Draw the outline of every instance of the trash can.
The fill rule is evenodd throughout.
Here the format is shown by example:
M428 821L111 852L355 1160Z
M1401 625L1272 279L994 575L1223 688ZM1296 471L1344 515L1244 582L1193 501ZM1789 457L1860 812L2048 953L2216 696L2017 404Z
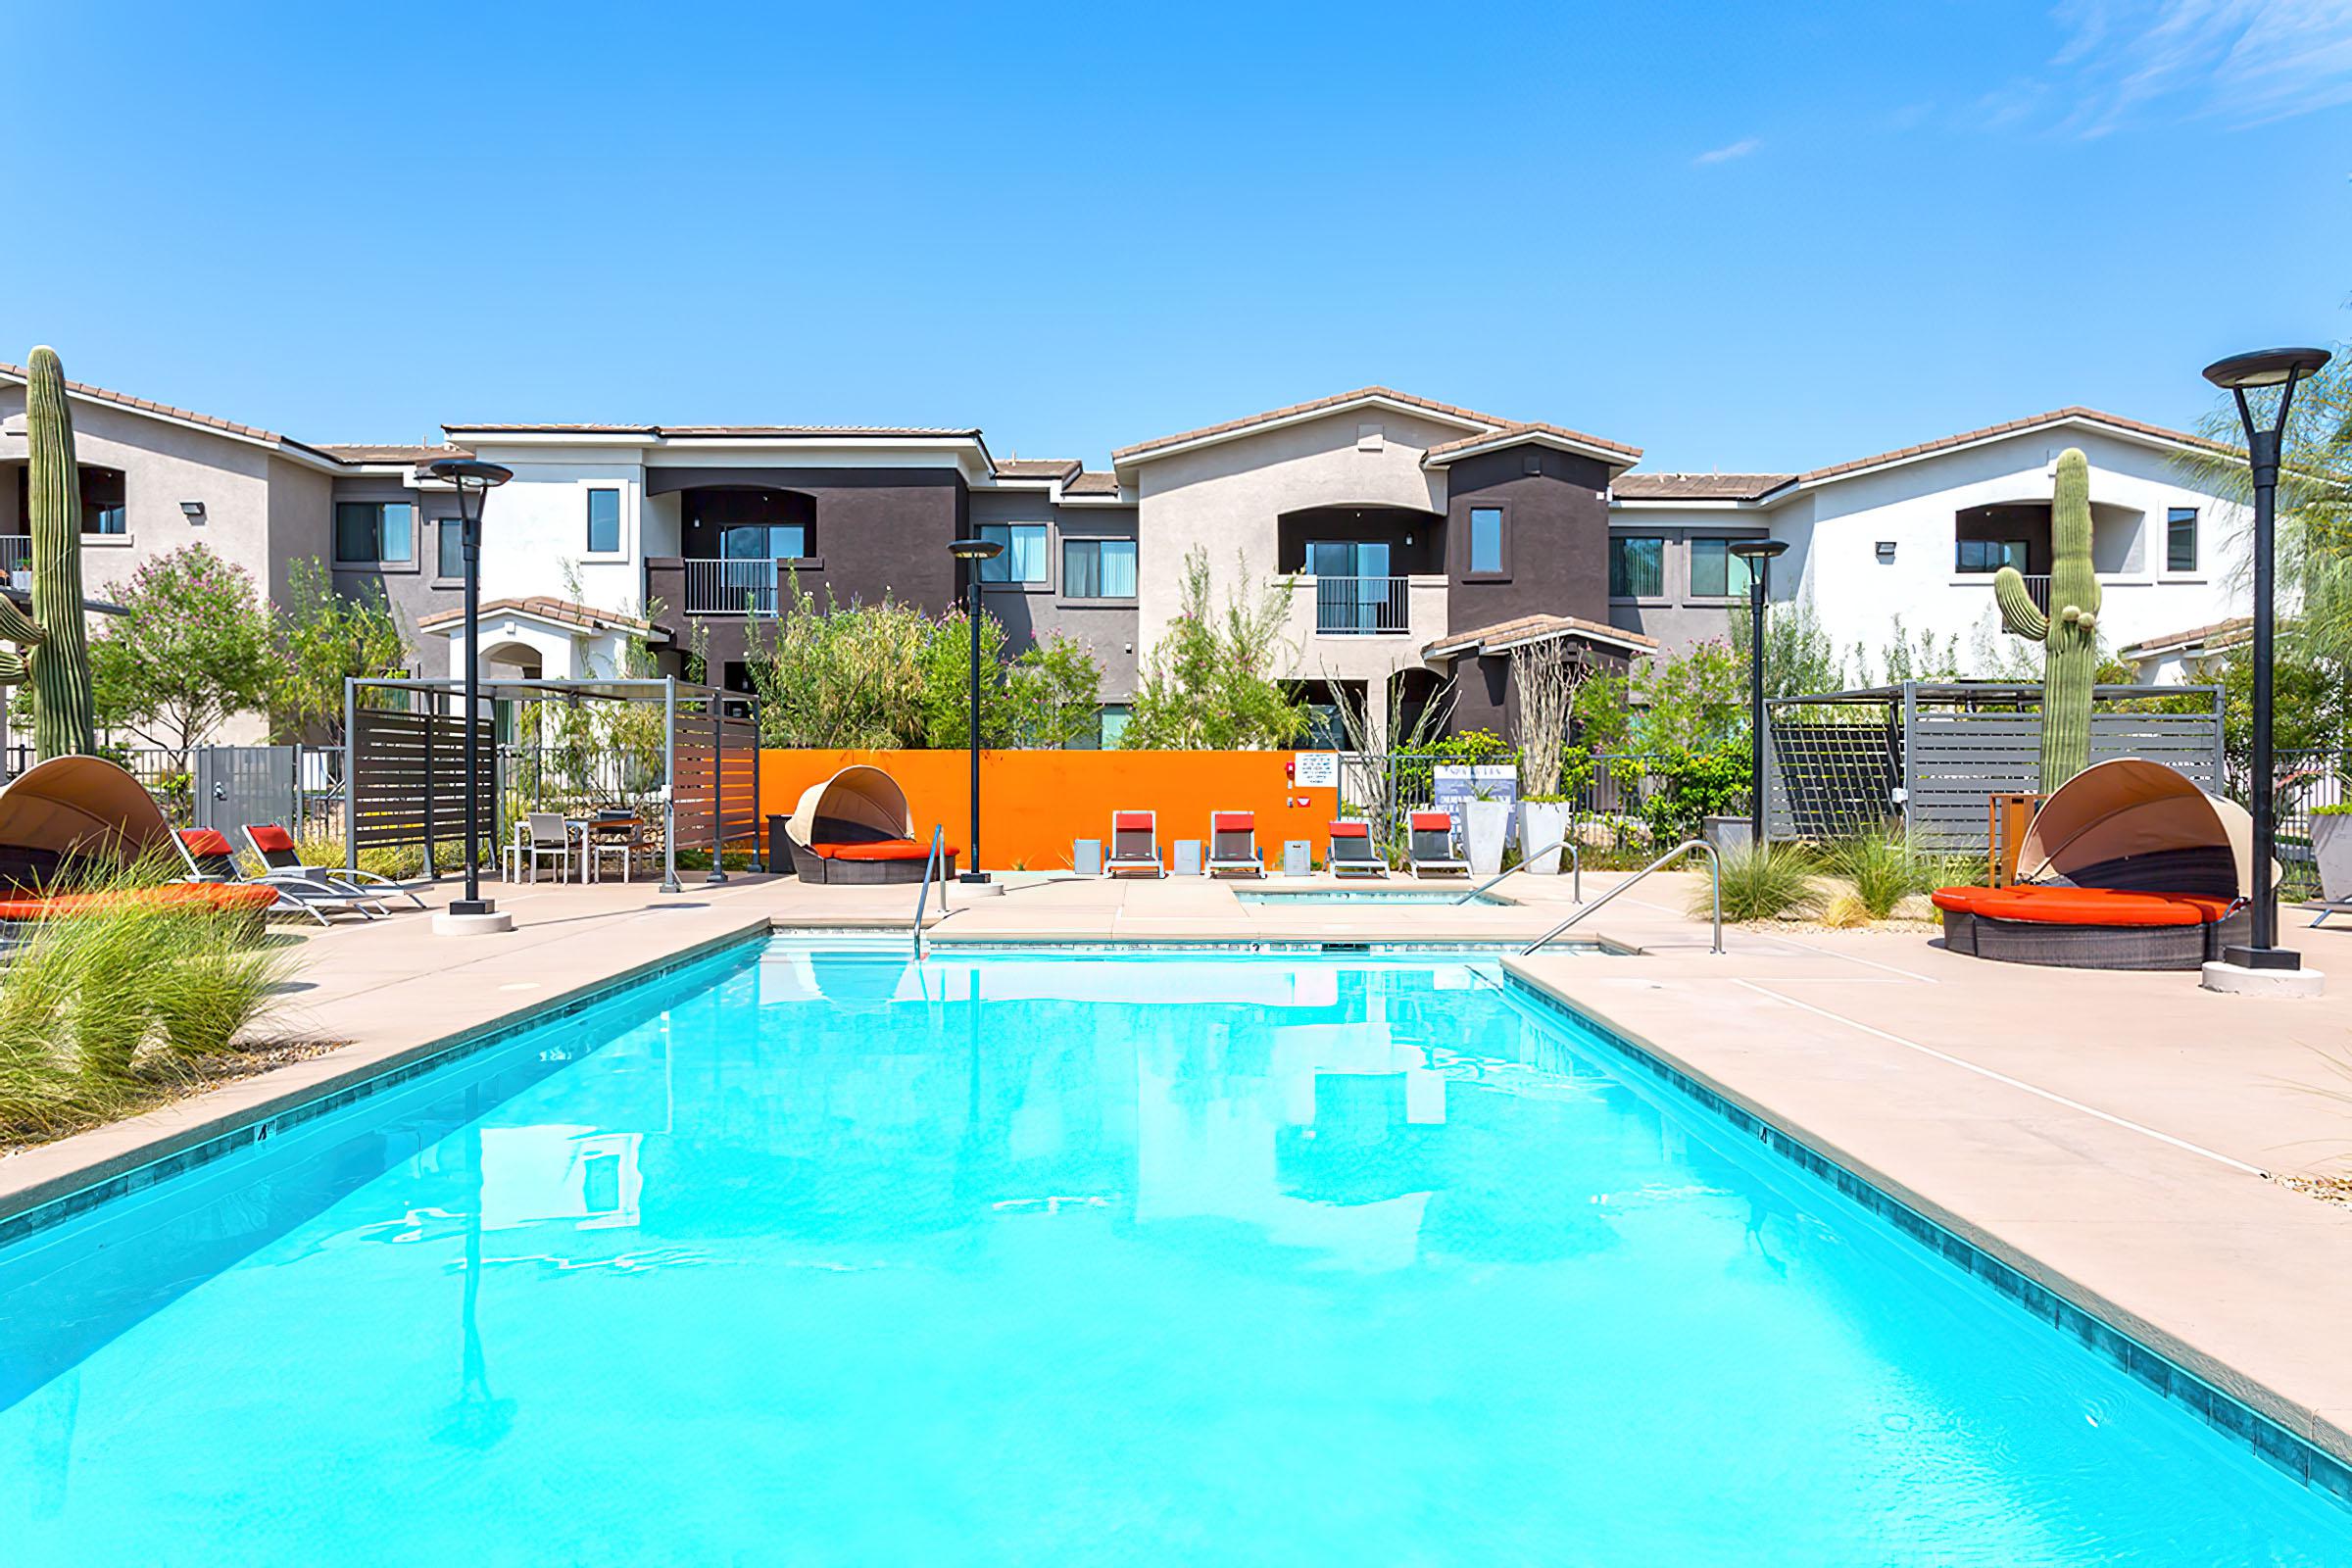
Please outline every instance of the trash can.
M1202 872L1202 844L1200 840L1181 839L1174 842L1174 855L1173 875L1199 877Z
M1311 874L1311 841L1295 839L1285 841L1282 856L1282 874L1288 877L1303 877Z
M1102 844L1101 840L1081 838L1074 841L1072 860L1075 871L1081 876L1101 876L1102 869Z

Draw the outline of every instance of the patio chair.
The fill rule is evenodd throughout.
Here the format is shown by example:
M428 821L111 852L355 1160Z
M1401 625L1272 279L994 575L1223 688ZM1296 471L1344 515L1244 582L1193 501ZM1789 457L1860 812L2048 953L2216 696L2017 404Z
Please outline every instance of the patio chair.
M1470 869L1466 861L1456 853L1451 813L1440 810L1415 810L1408 814L1408 856L1411 872L1417 878L1468 875Z
M598 818L587 825L582 840L583 877L588 880L600 880L600 864L614 856L619 858L622 880L629 881L635 845L635 826L633 818L625 812L600 812Z
M571 853L571 834L566 819L559 812L528 812L525 817L524 832L516 847L519 853L518 858L528 868L528 880L535 883L541 860L553 858L559 867L559 881L567 880L570 874Z
M1328 868L1334 876L1368 876L1385 878L1390 870L1373 844L1369 822L1359 819L1341 819L1330 823L1330 846Z
M1250 811L1212 811L1206 867L1209 876L1230 875L1260 877L1265 875L1262 855L1254 840L1254 814Z
M1110 853L1104 863L1104 875L1108 877L1133 876L1163 877L1166 873L1157 840L1155 812L1149 810L1119 810L1112 813Z
M347 889L356 896L368 897L376 888L407 897L419 910L426 906L418 895L392 878L359 868L306 863L301 859L293 836L279 824L248 824L242 829L246 840L268 871L297 873L336 888Z
M177 829L171 836L188 872L183 881L232 887L268 888L277 895L263 914L303 913L324 925L330 912L354 912L368 920L389 913L378 903L348 887L340 889L306 875L270 871L258 878L247 878L236 864L233 849L224 834L209 829Z

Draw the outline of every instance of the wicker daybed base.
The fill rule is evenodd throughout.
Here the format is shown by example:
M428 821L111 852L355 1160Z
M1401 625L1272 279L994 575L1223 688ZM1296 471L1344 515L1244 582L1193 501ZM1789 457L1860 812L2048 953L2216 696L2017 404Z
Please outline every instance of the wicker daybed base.
M2007 920L1948 908L1941 912L1946 950L1991 960L2106 970L2192 970L2221 957L2224 948L2250 940L2250 911L2241 908L2216 921L2181 925L2097 925Z

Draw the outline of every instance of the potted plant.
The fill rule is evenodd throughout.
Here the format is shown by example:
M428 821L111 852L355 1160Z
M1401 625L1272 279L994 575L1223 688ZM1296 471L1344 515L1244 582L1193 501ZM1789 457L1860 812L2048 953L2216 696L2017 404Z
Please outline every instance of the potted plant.
M2323 898L2329 901L2352 900L2352 803L2314 808L2310 812L2312 845L2321 882Z
M1495 799L1490 790L1480 786L1466 805L1464 830L1466 857L1473 875L1490 876L1499 872L1513 813L1512 803Z
M1573 816L1568 796L1558 793L1525 795L1521 801L1520 824L1521 856L1530 874L1557 875L1563 858L1559 847L1567 838Z

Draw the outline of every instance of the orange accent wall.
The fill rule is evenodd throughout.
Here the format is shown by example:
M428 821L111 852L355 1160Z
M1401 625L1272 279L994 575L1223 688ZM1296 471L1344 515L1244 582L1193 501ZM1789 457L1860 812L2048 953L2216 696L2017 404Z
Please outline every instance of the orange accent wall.
M1307 839L1318 861L1328 853L1328 825L1339 809L1336 789L1298 789L1288 776L1291 752L983 751L981 845L985 869L1008 869L1016 860L1032 871L1069 867L1074 839L1095 838L1108 844L1113 809L1154 809L1163 853L1171 861L1178 839L1207 840L1210 812L1221 809L1255 811L1257 843L1269 865L1278 863L1284 840ZM764 750L760 757L760 825L763 836L769 814L789 815L805 789L855 762L888 771L907 794L919 838L927 840L934 824L945 824L948 842L963 847L968 835L968 754L961 751L851 751Z

